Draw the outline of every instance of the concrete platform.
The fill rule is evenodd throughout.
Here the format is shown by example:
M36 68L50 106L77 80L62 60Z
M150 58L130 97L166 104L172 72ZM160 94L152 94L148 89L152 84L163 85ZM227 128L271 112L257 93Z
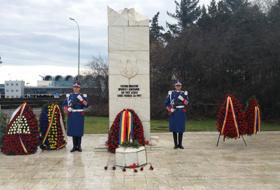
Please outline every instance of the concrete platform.
M63 189L67 190L76 189L82 190L87 189L138 190L150 189L161 190L223 190L227 189L246 190L276 190L280 189L280 132L264 132L256 136L249 137L245 137L248 145L246 148L241 139L221 141L219 148L216 147L217 133L206 132L206 133L191 132L185 134L184 139L185 150L174 150L172 140L171 134L151 134L159 136L159 142L157 146L148 149L148 158L154 167L153 171L149 170L149 166L145 167L143 172L139 171L136 173L129 169L124 173L119 167L114 171L110 169L105 172L104 167L112 154L108 153L103 149L96 149L100 143L100 139L104 139L105 135L86 135L83 140L83 153L70 153L71 141L68 142L67 148L59 151L48 152L39 150L35 155L25 156L6 156L0 153L0 189L3 190L28 190L38 190L43 189L52 190L56 189L58 190ZM109 163L112 164L113 160Z

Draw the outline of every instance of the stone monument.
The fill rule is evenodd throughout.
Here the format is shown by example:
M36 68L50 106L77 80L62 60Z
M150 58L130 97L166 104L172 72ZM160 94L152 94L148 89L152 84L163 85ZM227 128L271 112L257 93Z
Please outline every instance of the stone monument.
M108 43L109 65L109 110L110 127L113 122L118 112L119 112L123 109L128 108L133 109L138 115L143 124L146 141L150 139L150 74L149 51L149 19L146 17L139 14L133 8L129 9L126 8L120 11L116 11L108 7Z

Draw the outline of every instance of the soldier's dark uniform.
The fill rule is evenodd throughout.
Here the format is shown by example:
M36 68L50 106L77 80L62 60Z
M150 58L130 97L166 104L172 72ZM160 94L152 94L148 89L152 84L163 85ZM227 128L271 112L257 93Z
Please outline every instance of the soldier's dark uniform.
M67 122L67 134L68 136L72 136L73 140L73 150L72 148L71 152L77 151L76 150L81 152L82 151L81 147L81 143L82 137L84 133L84 109L88 106L87 101L87 97L85 94L77 93L66 94L66 98L63 104L64 110L68 113ZM80 84L78 83L74 83L73 87L76 87L80 88Z
M182 145L183 134L185 131L186 111L186 110L185 106L188 105L189 101L188 92L186 91L179 91L173 90L168 92L168 95L165 101L165 106L167 109L169 113L169 130L174 133L173 134L174 144L174 148L184 148ZM179 83L182 84L178 81L175 85Z

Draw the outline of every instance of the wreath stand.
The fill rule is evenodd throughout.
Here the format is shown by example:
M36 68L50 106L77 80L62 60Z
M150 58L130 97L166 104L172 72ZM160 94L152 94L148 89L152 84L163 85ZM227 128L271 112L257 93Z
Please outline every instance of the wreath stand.
M220 139L221 133L220 133L217 140L216 146L218 147ZM247 147L247 145L246 140L245 140L243 135L241 135L243 141L246 147Z
M149 165L149 170L153 170L154 169L151 163L152 162L148 162L148 157L147 150L145 146L138 147L140 148L143 147L142 150L143 151L145 156L145 160L139 161L139 159L138 154L137 157L137 158L133 163L127 164L129 162L127 159L126 155L123 156L123 164L121 164L118 162L116 160L116 154L119 154L117 153L115 153L115 155L111 154L110 155L108 158L106 166L105 165L104 170L108 170L111 164L111 169L114 170L116 170L117 167L121 168L124 173L126 170L127 169L131 169L136 173L138 172L137 168L140 168L140 171L143 171L145 167ZM121 154L125 154L125 152L121 153L118 153ZM135 153L137 154L137 152L133 152Z

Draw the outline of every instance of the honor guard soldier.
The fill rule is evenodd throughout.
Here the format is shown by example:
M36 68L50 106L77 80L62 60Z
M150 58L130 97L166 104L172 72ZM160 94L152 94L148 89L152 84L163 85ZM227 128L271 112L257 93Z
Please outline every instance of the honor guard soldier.
M81 140L84 133L84 110L87 106L88 108L87 95L85 94L81 94L80 91L80 83L76 81L73 85L73 93L69 94L66 94L66 98L63 104L64 110L67 114L68 115L67 122L67 134L68 136L72 136L73 142L73 147L70 152L72 152L77 151L82 152L81 144Z
M169 130L174 133L173 134L174 144L174 149L181 148L179 149L184 149L183 145L182 144L183 134L185 131L186 110L186 106L187 106L189 102L188 93L187 91L182 91L182 83L178 81L175 84L175 90L169 91L167 97L165 101L165 106L169 114Z

